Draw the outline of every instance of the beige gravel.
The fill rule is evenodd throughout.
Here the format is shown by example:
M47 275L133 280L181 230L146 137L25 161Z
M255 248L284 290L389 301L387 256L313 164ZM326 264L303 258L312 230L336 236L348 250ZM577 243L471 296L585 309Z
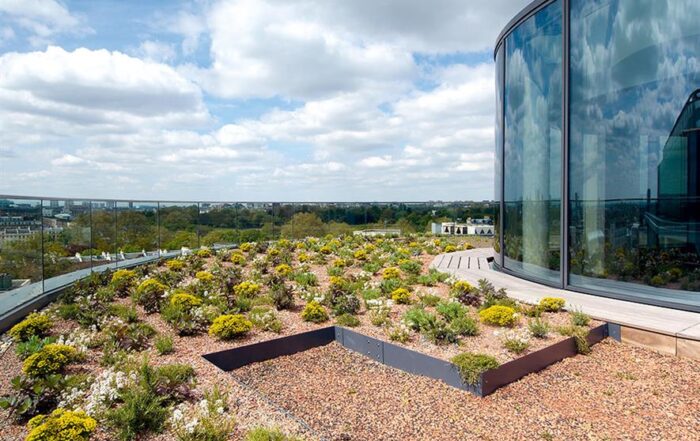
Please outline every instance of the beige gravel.
M478 398L434 380L405 373L374 362L335 343L290 356L252 365L237 370L232 374L266 394L304 420L324 437L336 440L517 440L544 439L569 440L700 440L700 362L659 355L648 350L620 345L607 339L595 347L591 355L573 357L506 387L485 398Z

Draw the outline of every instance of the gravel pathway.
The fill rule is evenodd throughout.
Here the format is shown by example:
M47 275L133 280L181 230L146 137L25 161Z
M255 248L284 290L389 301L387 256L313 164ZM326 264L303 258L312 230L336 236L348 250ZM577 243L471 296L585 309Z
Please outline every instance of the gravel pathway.
M700 440L700 362L664 356L647 350L622 345L606 340L595 347L591 355L573 357L500 390L487 398L481 399L433 380L404 373L369 360L334 343L298 354L248 366L235 371L233 375L260 391L305 421L324 438L335 440L509 440L513 439L602 440Z

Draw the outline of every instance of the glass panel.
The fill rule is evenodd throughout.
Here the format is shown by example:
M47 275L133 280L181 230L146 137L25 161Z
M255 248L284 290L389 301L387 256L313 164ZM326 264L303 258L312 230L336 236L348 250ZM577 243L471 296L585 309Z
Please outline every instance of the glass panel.
M183 247L193 249L198 248L198 237L197 222L199 214L199 209L197 203L160 203L159 209L160 231L160 247L168 252L181 250Z
M113 201L91 201L91 226L92 242L90 252L92 256L92 266L93 270L102 270L108 267L116 267L116 226L115 205Z
M0 199L0 313L6 312L39 295L43 292L42 279L42 266L41 235L42 221L41 212L42 204L40 200Z
M90 271L91 263L91 240L90 201L70 200L44 200L42 209L44 244L44 277L47 279L80 270Z
M504 70L504 45L501 45L497 53L495 62L496 66L496 108L495 131L495 162L494 185L494 196L497 203L494 213L494 226L496 233L493 240L494 256L495 260L498 265L503 265L500 247L500 220L501 216L500 207L500 203L503 199L502 173L503 159L503 92Z
M116 202L117 261L127 261L137 259L144 261L152 259L158 255L158 204L154 202L129 202Z
M700 297L683 291L700 291L700 214L698 169L700 165L700 70L698 66L700 35L697 18L700 13L700 2L693 0L661 0L650 2L631 0L605 1L571 0L571 22L570 229L570 283L577 286L595 288L639 298L658 299L700 306Z
M504 143L505 179L504 198L505 202L504 227L505 267L530 276L559 284L560 252L561 149L562 95L562 12L561 1L556 1L518 26L506 40L505 136Z
M214 247L230 246L239 242L237 227L237 211L236 204L224 203L220 204L200 204L200 225L201 243L203 246Z

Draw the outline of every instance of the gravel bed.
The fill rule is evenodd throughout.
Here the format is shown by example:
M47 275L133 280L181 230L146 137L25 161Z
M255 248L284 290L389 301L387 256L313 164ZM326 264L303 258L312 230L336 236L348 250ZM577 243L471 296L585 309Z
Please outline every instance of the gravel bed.
M700 362L661 355L651 351L606 340L595 347L591 355L573 357L506 387L485 398L478 398L434 380L405 373L382 365L333 343L301 353L243 367L232 373L305 421L325 438L333 440L501 440L508 439L604 440L699 440L700 433Z

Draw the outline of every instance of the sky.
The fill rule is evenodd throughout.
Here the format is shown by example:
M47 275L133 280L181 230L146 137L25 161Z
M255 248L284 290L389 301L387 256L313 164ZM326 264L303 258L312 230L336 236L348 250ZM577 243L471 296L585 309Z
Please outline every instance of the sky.
M93 198L246 201L377 201L478 200L493 199L494 99L493 47L499 31L531 0L321 0L119 1L0 0L0 194Z

